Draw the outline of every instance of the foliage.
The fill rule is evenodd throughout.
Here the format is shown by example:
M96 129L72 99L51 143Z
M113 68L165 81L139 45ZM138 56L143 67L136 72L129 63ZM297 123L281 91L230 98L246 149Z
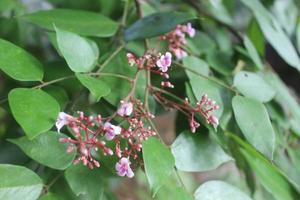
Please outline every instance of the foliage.
M300 199L300 108L297 97L280 77L285 77L271 59L281 59L285 70L291 70L299 84L300 54L300 4L295 0L218 0L190 0L186 1L174 0L159 1L131 0L80 0L76 1L62 0L0 0L0 7L0 170L0 199L14 200L23 199L29 200L68 199L112 200L123 194L117 186L133 176L135 181L130 194L141 199L174 200L230 199L281 200ZM165 134L159 123L174 125L174 136ZM160 120L165 113L172 115L176 120ZM217 175L225 168L230 171L226 176ZM214 174L213 178L203 179L202 175Z

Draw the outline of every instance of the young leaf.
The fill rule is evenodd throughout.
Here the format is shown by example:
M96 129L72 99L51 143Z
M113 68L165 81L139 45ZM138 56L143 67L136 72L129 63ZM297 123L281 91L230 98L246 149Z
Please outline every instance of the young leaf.
M193 56L188 56L184 58L183 59L183 65L188 68L196 72L205 76L208 76L209 74L209 67L207 63L203 60ZM186 70L187 76L191 79L192 79L199 76L193 72L189 71L191 70Z
M91 93L96 99L98 101L99 101L101 97L108 95L111 91L109 86L103 81L99 79L92 77L88 75L82 74L76 74L76 76L81 83L87 88L88 88Z
M7 41L0 39L0 70L1 70L14 79L21 81L37 81L42 80L43 76L43 69L42 65L38 60L28 53L21 48Z
M91 71L94 67L96 63L97 59L99 55L99 51L97 45L88 41L88 40L74 33L63 30L56 28L56 32L58 47L61 53L62 54L71 70L75 72L87 72Z
M234 69L234 65L231 61L231 60L230 56L223 52L219 51L212 51L208 53L207 57L207 61L211 68L212 68L219 73L225 76L227 76L231 74Z
M75 194L78 196L81 194L87 197L87 199L102 199L103 191L104 188L103 183L103 176L100 171L99 169L90 170L89 168L81 164L77 164L79 165L74 165L68 168L65 172L65 176L69 185Z
M174 166L175 162L171 152L162 144L160 142L157 138L153 137L152 137L145 141L143 143L143 150L142 148L143 154L145 169L145 171L153 196L154 197L158 191L168 180L174 169Z
M263 64L255 47L251 40L246 36L244 36L244 45L246 48L251 58L255 64L257 68L261 70L262 69L264 68Z
M247 97L249 97L257 100L261 102L267 102L271 100L275 95L275 91L263 78L252 72L241 71L235 75L233 84L241 93Z
M17 88L12 90L11 90L8 96L9 105L11 109L13 115L16 120L21 126L28 137L32 139L43 132L48 131L53 125L55 121L60 110L59 105L55 99L45 92L39 89Z
M176 168L182 171L197 172L201 172L215 169L222 164L229 161L234 160L224 152L221 147L208 137L202 134L198 133L194 134L189 131L187 131L180 134L172 145L171 148L175 161Z
M241 0L245 5L251 9L263 32L266 38L272 46L285 61L290 65L294 67L299 71L300 71L300 60L298 55L297 54L296 50L291 42L288 37L282 29L279 23L276 19L276 18L272 16L262 4L260 1L256 0Z
M39 196L42 191L43 185L43 183L39 176L32 171L24 167L20 166L5 164L0 164L0 199L7 200L15 200L19 199L26 200L34 200L38 199Z
M25 15L21 17L25 20L33 23L43 28L54 31L53 23L58 27L62 28L64 30L73 32L82 35L88 36L105 37L109 37L115 34L118 28L118 24L112 20L98 13L91 12L79 10L63 9L54 9L50 10L41 11Z
M27 155L31 158L42 164L54 169L63 170L67 168L72 162L75 156L76 150L71 153L67 153L66 150L67 145L64 145L59 142L60 137L61 138L65 136L56 132L49 131L38 136L34 139L29 141L27 137L23 137L16 139L9 139L9 141L19 146L24 152Z
M275 133L272 126L266 109L263 104L253 99L243 97L239 96L235 96L232 101L232 104L235 117L237 123L246 138L249 142L251 144L262 153L270 159L273 160L273 155L275 148Z
M248 195L243 192L238 188L227 183L222 181L208 181L203 184L196 190L194 195L196 200L251 200L251 199Z
M184 23L193 19L195 19L195 16L189 13L171 12L164 12L160 13L155 13L151 15L145 17L137 21L125 30L125 40L128 42L134 40L148 38L158 36L168 32L175 28L178 24Z

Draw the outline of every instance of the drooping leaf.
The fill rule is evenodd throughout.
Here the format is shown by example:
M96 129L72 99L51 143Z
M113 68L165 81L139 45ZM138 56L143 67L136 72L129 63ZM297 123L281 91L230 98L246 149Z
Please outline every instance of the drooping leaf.
M111 91L109 87L105 82L100 79L95 78L85 74L76 74L76 76L81 83L87 88L88 88L91 93L96 99L98 101L99 101L101 97L108 95L110 92Z
M58 114L60 110L59 105L55 99L45 92L39 89L17 88L12 90L11 90L8 96L9 104L13 115L16 120L21 126L28 137L32 139L43 132L48 131L53 125L56 120Z
M249 142L251 144L262 153L270 159L273 160L273 155L275 148L275 133L272 126L266 109L263 104L253 99L239 96L235 96L232 101L233 109L236 121L242 132L246 138Z
M32 171L24 167L15 165L4 164L0 164L0 199L7 200L14 200L18 199L27 200L34 200L38 199L43 187L43 183L39 176Z
M261 102L267 102L271 100L275 95L275 91L263 78L256 74L251 72L241 71L235 75L233 84L244 96L252 98L257 100Z
M244 36L244 44L252 60L255 64L257 68L261 70L262 69L264 68L263 64L255 47L251 40L246 36Z
M38 136L34 139L29 141L27 137L23 137L16 139L10 139L9 141L19 146L24 152L27 155L38 162L51 168L62 170L67 168L72 162L75 156L76 152L74 151L71 153L67 153L66 150L67 145L63 145L63 144L59 142L59 139L65 137L64 135L53 131L49 131Z
M174 169L174 166L175 162L171 152L162 144L160 142L157 138L152 137L145 141L143 143L143 154L145 169L145 171L153 196L155 196L159 189L165 184L166 184L172 173Z
M198 31L197 31L195 36L192 38L188 38L187 41L188 41L187 45L192 52L197 55L207 54L209 52L215 49L216 49L216 44L214 40L204 32Z
M288 37L282 29L279 23L276 19L276 18L272 16L262 4L260 1L256 0L248 1L250 0L241 0L245 5L251 9L254 14L254 15L260 26L260 27L266 38L272 46L278 53L287 63L295 68L299 71L300 71L300 60L298 55L297 54L296 50L291 42Z
M81 164L77 164L79 165L74 165L68 168L65 172L65 176L67 181L69 185L73 191L77 196L82 195L86 196L88 200L89 199L102 199L103 191L104 188L103 183L103 178L101 173L99 169L90 170L89 168Z
M189 13L171 12L164 12L160 13L155 13L147 16L137 21L126 29L125 32L125 39L127 42L133 40L148 38L158 36L168 32L175 28L178 24L184 23L193 19L196 19L194 15Z
M248 29L247 33L249 38L257 51L261 56L265 55L265 41L264 36L256 20L254 18L248 28Z
M43 76L43 69L42 65L38 60L21 48L5 40L0 39L0 70L1 70L14 79L21 81L37 81L42 80Z
M224 5L224 2L226 2L221 0L219 1L210 0L202 2L203 4L205 9L212 15L220 21L226 24L231 25L233 24L233 20L228 11Z
M98 13L90 12L81 10L61 9L53 9L51 10L41 11L29 14L22 16L22 18L39 26L46 29L54 31L53 24L62 29L68 31L87 36L109 37L115 34L118 28L118 24L112 20Z
M84 38L74 33L63 30L56 28L56 32L58 47L61 53L62 54L71 70L75 72L87 72L91 71L94 67L96 63L99 53L98 47Z
M245 193L238 188L227 183L222 181L208 181L203 184L199 187L197 189L194 194L196 200L230 200L251 200L251 198Z
M188 56L184 58L183 59L183 65L188 68L200 74L207 76L209 75L209 67L207 63L203 60L193 56ZM197 75L191 71L187 70L185 71L190 79L197 77L199 76Z
M174 142L171 147L172 152L175 159L175 164L176 168L182 171L199 172L205 171L212 170L224 163L232 160L232 158L225 153L220 146L216 143L210 138L202 134L198 133L194 134L188 131L182 133L178 136Z

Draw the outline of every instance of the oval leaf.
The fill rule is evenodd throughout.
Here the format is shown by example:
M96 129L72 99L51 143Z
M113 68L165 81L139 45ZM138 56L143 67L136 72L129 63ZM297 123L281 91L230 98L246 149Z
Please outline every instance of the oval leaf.
M32 139L41 133L49 130L53 125L56 120L58 114L60 110L59 105L55 99L45 92L39 89L16 88L10 91L8 98L10 107L13 115L16 120L21 126L28 137Z
M243 97L239 96L235 96L232 101L233 111L238 125L242 131L244 135L249 142L251 144L262 153L270 159L272 160L275 147L275 134L272 126L266 109L263 104L253 99Z
M21 48L7 41L0 39L0 69L15 80L24 81L35 81L42 80L43 76L43 69L42 65L38 60L28 53Z
M98 13L91 12L79 10L63 9L53 9L51 10L41 11L22 16L22 18L39 26L46 29L50 30L54 30L53 24L65 30L87 36L108 37L114 35L118 28L118 24L112 20Z
M189 13L171 12L164 12L160 13L156 13L145 17L139 20L133 24L128 28L125 31L125 40L128 41L147 38L158 36L168 32L175 28L178 24L184 23L193 19L195 19L195 16Z
M67 168L72 162L75 156L75 151L71 153L66 153L66 145L60 144L59 139L65 136L56 132L49 131L38 136L34 140L30 140L26 137L22 137L17 139L10 139L9 141L19 146L23 150L26 155L40 163L54 169L62 170Z
M39 176L34 173L34 172L24 167L20 166L4 164L0 164L0 199L7 200L15 200L19 199L26 200L34 200L38 199L43 187L43 183Z
M148 139L148 140L143 142L143 155L145 168L145 172L152 191L153 197L155 196L158 191L163 185L167 183L169 178L173 171L175 162L171 152L156 138L152 137Z
M108 85L103 81L97 78L95 78L85 74L76 74L76 76L81 83L87 88L88 88L91 93L96 99L98 102L100 99L100 98L109 94L111 90L110 89Z
M208 76L209 74L209 67L207 63L203 60L193 56L188 56L183 58L183 65L189 69L190 69L196 72L205 76ZM189 70L186 70L187 75L190 79L200 76Z
M103 186L103 175L102 175L100 170L98 169L91 170L87 167L83 165L79 164L78 165L74 165L68 168L65 172L65 176L68 183L71 188L76 195L78 196L81 194L87 196L86 200L87 199L102 199L103 191L104 187Z
M73 33L56 28L56 32L58 47L61 53L62 54L71 70L75 72L87 72L91 71L94 67L97 60L98 54L98 50L94 49L99 47L97 47L84 38L74 33Z
M196 191L194 195L196 200L250 200L252 199L248 196L238 188L227 183L222 181L208 181L201 185Z
M175 159L175 164L178 169L183 171L196 172L200 172L205 171L212 170L216 168L222 164L229 161L233 159L224 152L220 146L213 141L208 137L202 134L198 133L194 134L188 131L187 131L180 134L172 145L171 148L173 155Z
M275 90L261 77L254 73L243 71L241 71L235 75L233 84L244 96L253 98L261 102L267 102L271 100L275 95Z

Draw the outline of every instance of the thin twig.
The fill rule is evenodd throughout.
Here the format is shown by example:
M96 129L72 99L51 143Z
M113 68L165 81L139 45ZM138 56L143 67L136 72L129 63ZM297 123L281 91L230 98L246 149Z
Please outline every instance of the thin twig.
M116 55L125 47L124 44L120 45L116 50L116 51L113 52L110 56L110 57L107 58L104 63L100 65L98 70L97 71L98 73L101 72L104 68Z

